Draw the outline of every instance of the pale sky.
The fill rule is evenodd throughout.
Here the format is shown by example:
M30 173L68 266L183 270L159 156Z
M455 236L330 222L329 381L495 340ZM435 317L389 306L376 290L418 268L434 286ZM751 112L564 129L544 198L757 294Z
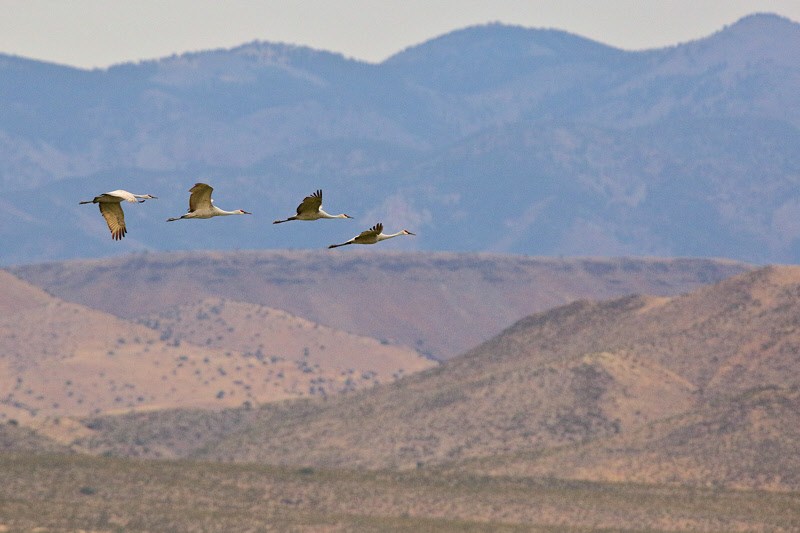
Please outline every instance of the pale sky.
M456 29L492 21L534 28L557 28L621 48L634 50L667 46L707 36L746 15L758 12L771 12L800 23L800 0L376 0L0 0L0 52L84 68L103 67L124 62L158 58L186 52L233 47L256 40L304 45L376 63L401 50Z

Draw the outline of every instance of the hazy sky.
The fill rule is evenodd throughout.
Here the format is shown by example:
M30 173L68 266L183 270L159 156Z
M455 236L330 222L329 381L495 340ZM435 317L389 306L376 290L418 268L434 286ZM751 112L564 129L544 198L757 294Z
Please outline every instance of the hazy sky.
M561 29L629 50L666 46L708 35L748 14L767 11L800 22L800 0L377 0L0 0L0 52L88 68L194 51L232 47L255 40L292 43L341 53L350 57L377 62L405 48L453 30L477 24L497 21L529 27Z

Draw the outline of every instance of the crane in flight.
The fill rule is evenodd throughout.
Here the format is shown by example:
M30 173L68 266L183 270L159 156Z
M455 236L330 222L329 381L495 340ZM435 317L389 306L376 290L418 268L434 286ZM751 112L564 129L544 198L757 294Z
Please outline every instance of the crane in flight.
M191 193L189 201L189 208L188 213L178 218L169 218L167 222L183 219L206 219L218 216L252 214L243 210L225 211L213 205L213 201L211 198L213 188L207 184L201 183L197 183L188 191Z
M89 201L82 201L78 204L98 203L101 214L105 219L111 232L113 240L121 240L127 232L124 217L124 213L121 207L121 202L126 201L132 203L142 203L148 199L158 199L150 194L144 195L133 194L124 190L117 190L102 194Z
M345 214L331 215L321 209L322 201L322 190L318 190L305 198L296 210L297 214L284 220L277 220L272 223L277 224L294 220L300 220L311 221L321 219L335 219L354 218Z
M329 246L329 249L352 244L372 244L401 235L416 235L406 230L403 230L397 233L388 235L383 233L383 223L378 223L370 229L362 232L357 236L341 244L334 244Z

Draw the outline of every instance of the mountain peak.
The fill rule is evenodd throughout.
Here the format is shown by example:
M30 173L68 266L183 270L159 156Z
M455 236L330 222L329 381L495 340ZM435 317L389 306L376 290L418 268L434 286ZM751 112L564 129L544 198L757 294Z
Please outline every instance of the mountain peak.
M773 43L797 41L800 37L800 24L794 22L787 18L775 14L765 13L758 13L743 17L733 24L726 27L708 38L713 39L717 36L724 36L738 40Z
M760 32L766 30L772 31L776 29L797 31L800 25L785 17L772 13L760 12L762 13L754 13L743 17L727 28L731 29L735 29L751 32Z
M711 36L689 43L700 54L723 61L738 63L755 63L767 61L796 68L796 58L800 50L800 24L778 15L766 13L758 13L743 17L733 24L726 27Z
M474 93L496 88L537 72L548 80L555 75L550 71L569 63L586 65L611 64L612 60L627 52L561 30L528 28L497 23L491 23L457 30L406 49L386 60L382 65L402 71L407 80L413 80L414 84L441 90ZM483 70L476 70L475 65L487 65Z
M460 57L472 61L489 58L496 55L504 58L549 57L576 55L596 50L620 52L609 46L562 30L526 27L495 22L458 29L420 44L407 48L386 60L385 64L410 64L421 61L441 61Z

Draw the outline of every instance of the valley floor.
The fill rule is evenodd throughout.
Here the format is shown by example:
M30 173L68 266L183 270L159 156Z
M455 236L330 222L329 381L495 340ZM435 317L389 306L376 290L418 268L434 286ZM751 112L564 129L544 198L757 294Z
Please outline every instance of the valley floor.
M537 478L496 478L461 475L441 475L423 468L407 472L359 471L200 462L140 460L107 457L0 454L0 531L179 531L382 532L651 531L796 531L800 514L800 493L707 489L677 486L579 482Z

